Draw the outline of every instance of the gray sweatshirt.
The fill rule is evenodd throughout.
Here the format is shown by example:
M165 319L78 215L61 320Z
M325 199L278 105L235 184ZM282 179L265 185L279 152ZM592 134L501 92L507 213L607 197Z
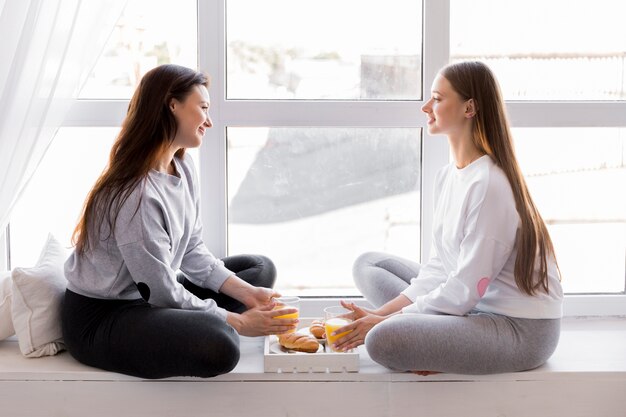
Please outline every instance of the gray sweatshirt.
M182 271L190 281L197 285L217 292L227 278L235 274L224 267L223 262L212 255L202 241L202 228L199 209L199 196L193 163L190 156L186 155L183 159L173 158L179 177L153 170L134 190L121 208L111 237L106 222L101 225L100 241L81 256L74 251L65 263L65 274L68 280L68 290L91 298L128 300L142 298L139 289L151 305L192 310L205 310L218 315L225 320L227 313L212 300L201 300L186 290L177 279L177 270Z

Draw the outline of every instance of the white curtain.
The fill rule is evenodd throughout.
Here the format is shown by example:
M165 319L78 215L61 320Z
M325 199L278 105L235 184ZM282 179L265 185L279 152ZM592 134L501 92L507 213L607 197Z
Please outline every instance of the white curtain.
M123 10L127 0L0 0L0 236L4 233L12 209L37 167L50 143L95 63ZM69 162L80 155L68 155Z

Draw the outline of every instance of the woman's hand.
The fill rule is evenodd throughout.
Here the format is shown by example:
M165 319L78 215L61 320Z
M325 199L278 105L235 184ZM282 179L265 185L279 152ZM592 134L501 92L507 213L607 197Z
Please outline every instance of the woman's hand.
M278 319L274 317L297 312L296 308L286 308L278 310L271 310L277 305L273 302L259 307L252 308L241 314L228 312L227 321L240 335L247 336L262 336L272 334L281 334L295 329L299 320L291 318L286 318Z
M259 287L254 287L249 290L247 295L242 302L245 306L249 309L265 306L272 302L272 298L276 298L281 296L280 294L269 288Z
M350 332L336 341L335 346L337 350L344 351L351 349L363 344L367 334L374 326L387 318L387 316L381 316L366 308L359 307L353 303L348 303L344 301L340 301L343 307L352 311L351 317L353 322L335 331L334 334L339 334L345 332Z
M279 297L280 295L270 288L256 287L244 281L235 275L231 275L222 285L219 291L241 302L249 309L268 305L273 297Z

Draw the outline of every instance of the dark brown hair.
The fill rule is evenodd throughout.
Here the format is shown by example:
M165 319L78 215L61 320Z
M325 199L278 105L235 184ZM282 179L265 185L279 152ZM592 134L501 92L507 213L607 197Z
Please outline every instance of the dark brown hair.
M548 279L547 268L549 255L555 258L553 244L546 226L531 196L517 161L509 125L499 85L491 70L482 62L460 62L445 67L440 72L451 84L454 90L465 100L474 99L476 113L473 124L472 141L479 151L490 156L504 172L512 188L517 210L521 220L521 227L517 235L517 255L514 272L516 283L520 290L529 295L534 295L540 288L548 293ZM534 271L538 259L539 273L535 276Z
M108 164L87 196L80 219L73 233L72 240L78 252L85 253L97 239L101 239L101 225L105 221L112 236L119 211L132 192L156 165L158 160L169 147L177 132L177 123L169 107L172 100L184 101L196 85L202 85L208 88L209 81L207 75L182 66L168 64L156 67L144 75L129 104L128 111L120 132L110 152ZM176 157L182 157L185 150L181 149L176 153Z

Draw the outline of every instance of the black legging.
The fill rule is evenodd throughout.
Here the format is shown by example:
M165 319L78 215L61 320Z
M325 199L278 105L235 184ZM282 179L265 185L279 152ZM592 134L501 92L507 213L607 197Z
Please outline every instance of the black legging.
M64 342L71 355L84 364L107 370L145 378L162 378L176 376L210 377L230 372L239 361L239 337L235 330L216 315L202 311L174 309L152 306L142 299L134 300L105 300L86 297L67 290L62 311L62 322ZM238 277L256 286L271 288L274 284L276 273L273 263L267 257L252 255L238 255L223 259L226 268L236 273ZM197 286L185 279L183 285L191 292L202 299L213 298L219 306L231 311L242 312L246 307L230 297Z

